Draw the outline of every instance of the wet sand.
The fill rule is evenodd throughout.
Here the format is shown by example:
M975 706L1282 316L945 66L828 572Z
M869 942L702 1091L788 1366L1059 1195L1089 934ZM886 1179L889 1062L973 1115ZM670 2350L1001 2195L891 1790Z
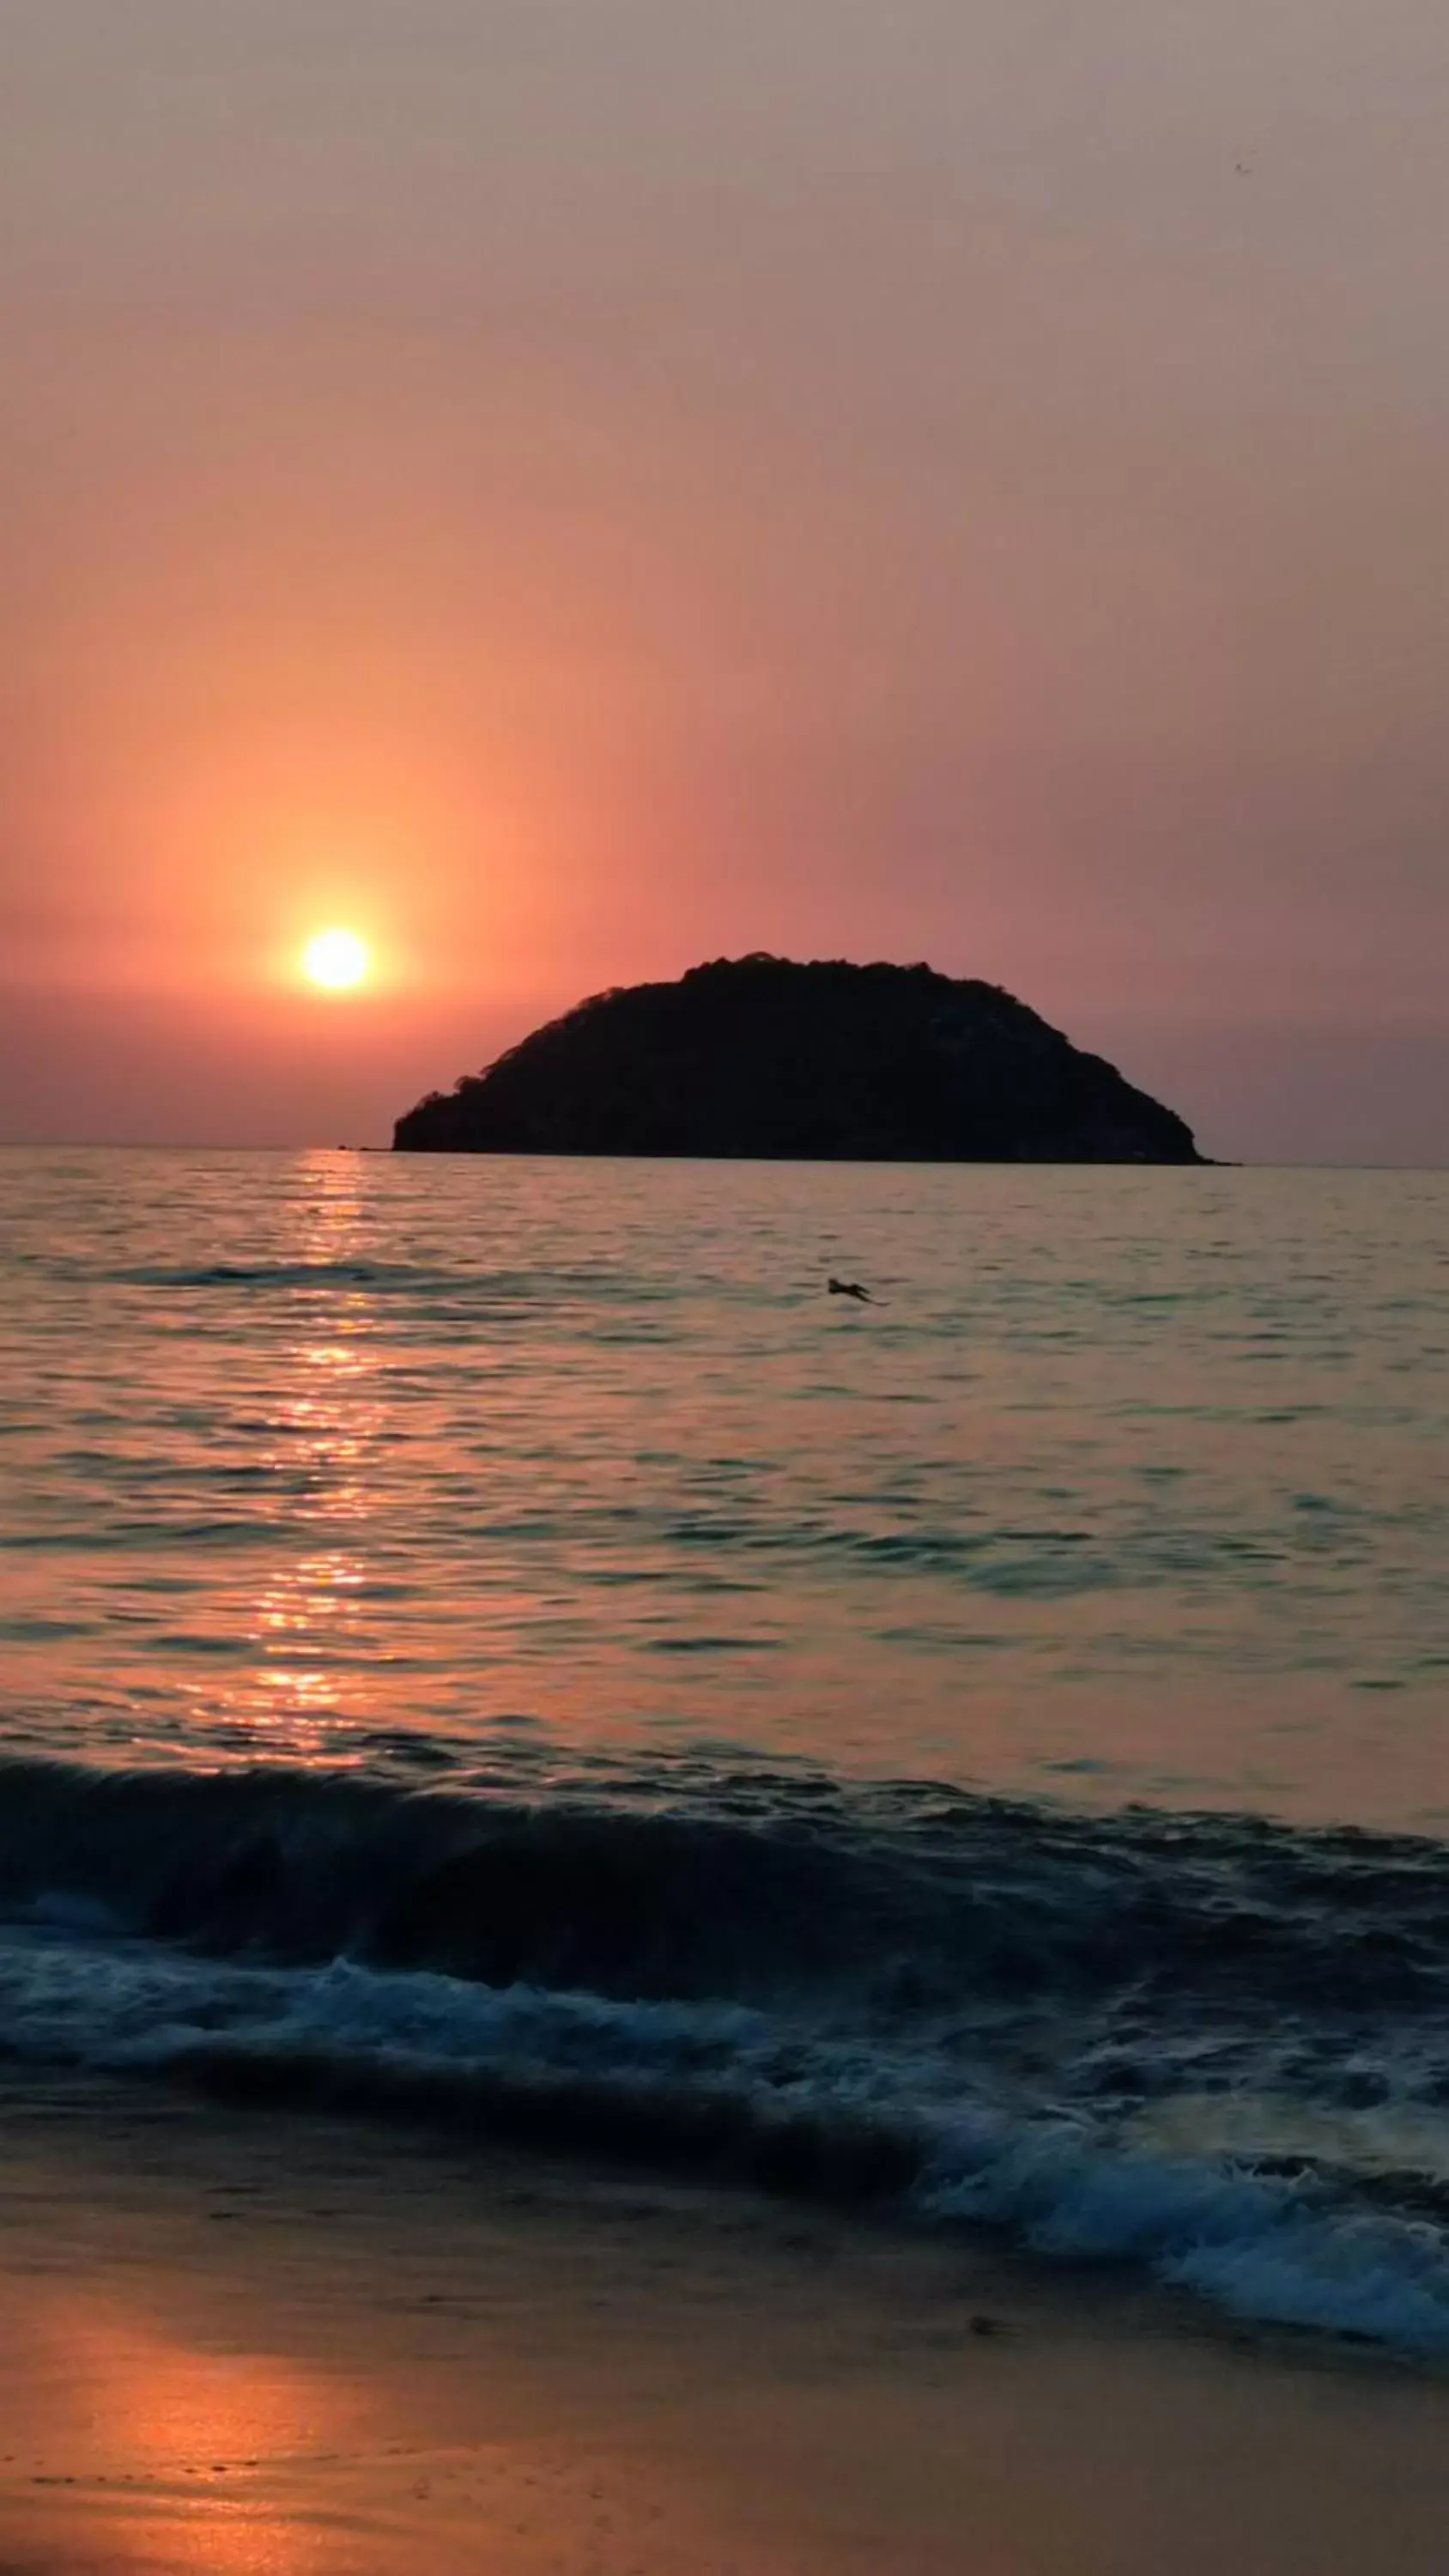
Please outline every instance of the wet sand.
M1432 2576L1441 2576L1449 2514L1449 2380L1322 2343L1238 2335L1185 2302L776 2204L539 2164L366 2125L271 2114L238 2118L160 2091L29 2085L0 2095L0 2576L462 2576L945 2576Z

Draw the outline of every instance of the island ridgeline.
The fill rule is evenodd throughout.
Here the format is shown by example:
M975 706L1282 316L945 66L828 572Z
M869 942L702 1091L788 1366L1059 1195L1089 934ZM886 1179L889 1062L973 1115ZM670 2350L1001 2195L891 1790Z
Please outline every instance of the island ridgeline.
M808 963L758 955L697 965L679 979L605 991L536 1030L482 1071L422 1100L395 1123L395 1151L778 1159L1193 1164L1203 1161L1187 1123L1096 1056L1082 1051L1022 1002L987 981L954 979L923 965Z

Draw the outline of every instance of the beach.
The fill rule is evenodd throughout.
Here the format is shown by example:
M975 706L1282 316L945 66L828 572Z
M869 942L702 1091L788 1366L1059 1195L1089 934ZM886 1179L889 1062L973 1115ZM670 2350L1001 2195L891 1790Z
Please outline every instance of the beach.
M1449 18L1443 6L1022 8L1019 0L0 0L0 730L0 2576L1449 2576L1449 730L1444 296Z
M1438 2576L1449 2498L1449 2050L1439 1275L1444 1186L1433 1177L566 1167L420 1171L373 1157L0 1157L0 1648L0 2569L4 2576L866 2576ZM870 1278L887 1303L837 1314L824 1274Z
M170 2093L61 2081L8 2100L0 2279L7 2328L0 2367L0 2568L20 2576L392 2576L410 2568L520 2576L949 2576L1214 2576L1229 2566L1248 2576L1429 2576L1440 2568L1449 2491L1442 2376L1321 2340L1245 2333L1110 2271L1063 2276L971 2240L949 2245L813 2209L502 2154L456 2138L286 2114L236 2118Z

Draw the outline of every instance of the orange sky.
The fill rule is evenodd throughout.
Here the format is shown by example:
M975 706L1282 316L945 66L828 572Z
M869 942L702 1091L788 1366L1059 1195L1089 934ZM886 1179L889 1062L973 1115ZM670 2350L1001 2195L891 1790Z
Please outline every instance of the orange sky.
M1449 848L1446 276L1449 25L1433 0L1119 1L1097 13L986 0L215 0L0 0L0 299L8 352L0 415L0 1134L298 1141L382 1135L393 1111L585 990L746 948L917 958L997 978L1174 1099L1220 1153L1442 1159L1449 1151ZM379 983L347 1002L306 995L291 964L307 932L336 919L374 941Z

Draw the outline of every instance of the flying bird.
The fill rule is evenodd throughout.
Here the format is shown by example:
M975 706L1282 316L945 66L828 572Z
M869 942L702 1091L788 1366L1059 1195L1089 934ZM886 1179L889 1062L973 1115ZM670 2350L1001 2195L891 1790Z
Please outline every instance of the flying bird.
M830 1276L828 1283L828 1293L832 1296L843 1296L862 1303L875 1303L879 1302L867 1288L860 1284L845 1282Z

